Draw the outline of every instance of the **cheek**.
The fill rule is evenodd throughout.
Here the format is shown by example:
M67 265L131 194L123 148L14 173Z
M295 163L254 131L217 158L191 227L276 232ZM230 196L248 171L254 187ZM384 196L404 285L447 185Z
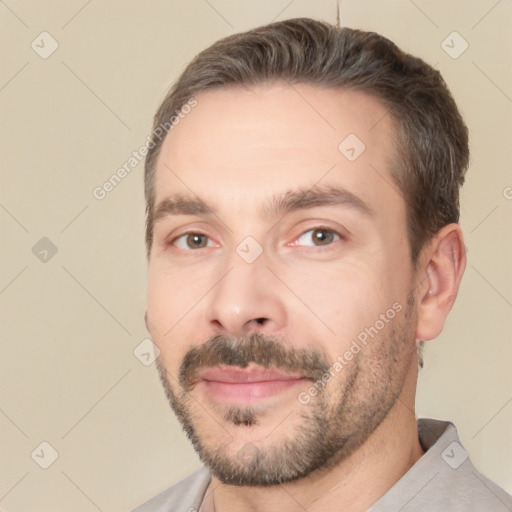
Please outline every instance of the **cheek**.
M207 274L203 271L179 268L172 268L164 261L151 261L148 271L146 308L149 331L153 341L159 348L163 366L174 375L178 372L178 367L186 353L194 343L204 341L208 335L204 320L204 297L212 286L210 281L218 275L213 272Z
M388 282L382 280L381 273L373 266L366 265L362 260L355 259L351 261L325 263L287 272L286 281L295 293L299 301L292 297L288 299L289 308L294 308L289 317L295 318L302 325L295 331L314 333L316 339L322 339L327 353L332 357L344 352L354 338L367 327L373 324L396 300Z
M147 312L148 326L157 345L167 343L167 340L176 337L176 332L180 332L190 321L187 322L188 316L193 310L194 306L197 302L198 291L196 286L190 285L175 272L160 268L158 264L150 265L148 274L147 295Z

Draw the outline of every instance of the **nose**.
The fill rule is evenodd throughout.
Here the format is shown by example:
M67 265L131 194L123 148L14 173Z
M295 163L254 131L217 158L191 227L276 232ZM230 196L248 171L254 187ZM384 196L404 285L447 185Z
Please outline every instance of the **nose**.
M285 306L279 293L280 287L273 274L267 267L267 263L263 254L255 262L249 263L245 262L238 254L234 253L225 267L225 272L223 276L208 296L207 312L209 323L216 333L237 336L245 336L257 332L263 332L269 334L276 334L282 329L286 322L286 313Z

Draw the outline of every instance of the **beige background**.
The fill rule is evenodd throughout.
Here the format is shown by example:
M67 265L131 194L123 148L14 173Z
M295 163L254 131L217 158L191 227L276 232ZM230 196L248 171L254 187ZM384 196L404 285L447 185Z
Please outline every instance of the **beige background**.
M146 267L143 239L144 210L141 163L101 201L93 198L92 190L101 185L146 141L154 112L170 84L191 57L221 36L280 19L307 15L335 22L335 0L280 0L250 1L218 0L125 1L97 0L39 1L0 1L0 97L2 185L0 196L0 223L2 230L0 301L3 335L0 368L0 509L9 512L125 511L191 472L199 463L167 405L154 365L145 367L132 352L147 335L143 323ZM510 377L512 317L512 248L510 232L512 213L511 137L512 133L511 42L512 3L508 0L370 1L342 1L342 24L379 31L442 70L471 130L472 164L463 194L462 219L469 259L459 298L442 336L426 348L426 366L419 380L418 415L454 420L477 468L512 492L512 387ZM41 58L30 46L46 30L60 45L48 59ZM455 60L440 45L455 30L470 46ZM43 261L45 245L32 247L45 236L58 248ZM56 461L46 470L37 465L51 461L51 448L38 446L45 440L59 453Z

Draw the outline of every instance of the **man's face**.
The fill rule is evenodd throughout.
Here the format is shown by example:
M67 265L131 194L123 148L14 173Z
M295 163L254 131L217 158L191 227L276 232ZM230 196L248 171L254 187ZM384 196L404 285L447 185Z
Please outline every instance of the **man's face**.
M169 400L204 462L222 482L243 485L264 485L293 480L336 463L364 442L399 402L415 371L415 312L412 292L414 276L406 230L406 205L389 172L394 157L392 120L378 100L362 93L296 85L276 84L247 88L222 89L197 95L197 105L167 136L157 163L155 190L155 225L149 265L147 325L160 353L158 365Z

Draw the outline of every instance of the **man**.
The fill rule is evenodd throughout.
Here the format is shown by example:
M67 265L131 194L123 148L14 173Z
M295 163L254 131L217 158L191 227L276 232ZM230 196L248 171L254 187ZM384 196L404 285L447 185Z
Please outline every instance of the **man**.
M366 511L512 510L512 497L475 471L450 422L415 419L414 400L422 343L439 335L456 296L466 261L459 219L459 192L469 160L466 127L440 74L421 60L404 53L382 36L297 18L222 39L196 57L175 84L156 114L151 147L146 160L147 238L149 265L146 324L159 351L158 367L169 401L206 467L135 510L142 511Z

